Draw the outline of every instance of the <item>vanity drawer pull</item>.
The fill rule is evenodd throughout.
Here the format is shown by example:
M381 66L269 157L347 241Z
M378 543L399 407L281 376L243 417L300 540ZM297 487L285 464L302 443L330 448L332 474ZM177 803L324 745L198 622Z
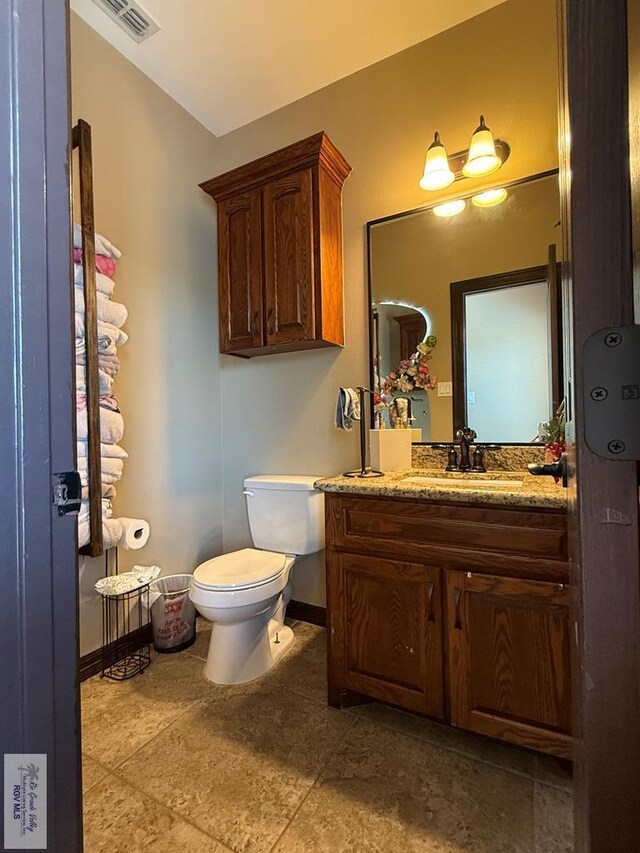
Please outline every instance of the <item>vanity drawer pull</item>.
M274 332L274 328L272 320L273 320L274 308L270 307L268 311L267 316L268 334L273 336Z
M428 604L427 617L427 621L432 623L436 621L434 612L433 607L433 603L434 583L429 581L427 588Z
M252 333L255 338L260 337L258 327L258 321L260 314L260 310L256 310L253 316L252 329Z
M455 617L454 628L458 630L462 630L461 618L460 611L460 605L461 601L462 589L460 588L455 588L454 594L455 600Z

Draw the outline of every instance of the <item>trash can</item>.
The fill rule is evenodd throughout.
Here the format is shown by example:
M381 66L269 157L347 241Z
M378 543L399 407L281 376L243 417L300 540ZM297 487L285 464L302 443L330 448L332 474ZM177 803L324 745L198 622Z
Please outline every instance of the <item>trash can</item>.
M150 584L150 606L154 649L161 653L172 653L188 648L196 641L196 610L188 595L192 576L188 574L178 574L159 578Z

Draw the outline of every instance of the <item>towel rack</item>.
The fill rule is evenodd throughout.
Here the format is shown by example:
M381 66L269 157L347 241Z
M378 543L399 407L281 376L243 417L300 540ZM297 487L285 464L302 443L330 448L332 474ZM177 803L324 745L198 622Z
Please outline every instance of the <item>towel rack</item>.
M81 554L94 557L103 554L100 436L99 381L95 249L95 234L91 127L83 118L72 129L72 148L78 149L79 165L80 222L82 234L82 256L84 300L86 409L87 413L87 436L89 523L90 536L88 544L80 549Z

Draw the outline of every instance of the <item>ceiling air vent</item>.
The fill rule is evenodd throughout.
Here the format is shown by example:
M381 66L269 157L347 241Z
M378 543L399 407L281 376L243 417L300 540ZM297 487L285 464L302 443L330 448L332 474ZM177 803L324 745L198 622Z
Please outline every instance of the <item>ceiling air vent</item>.
M137 42L140 43L161 29L155 20L134 0L93 0L99 6Z

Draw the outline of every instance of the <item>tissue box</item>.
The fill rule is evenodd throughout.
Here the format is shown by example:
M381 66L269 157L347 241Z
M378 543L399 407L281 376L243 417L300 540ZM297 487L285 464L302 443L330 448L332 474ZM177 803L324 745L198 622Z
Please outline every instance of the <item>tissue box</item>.
M370 432L371 465L375 469L385 472L406 470L411 468L411 458L412 430L399 429L381 430L375 429Z

